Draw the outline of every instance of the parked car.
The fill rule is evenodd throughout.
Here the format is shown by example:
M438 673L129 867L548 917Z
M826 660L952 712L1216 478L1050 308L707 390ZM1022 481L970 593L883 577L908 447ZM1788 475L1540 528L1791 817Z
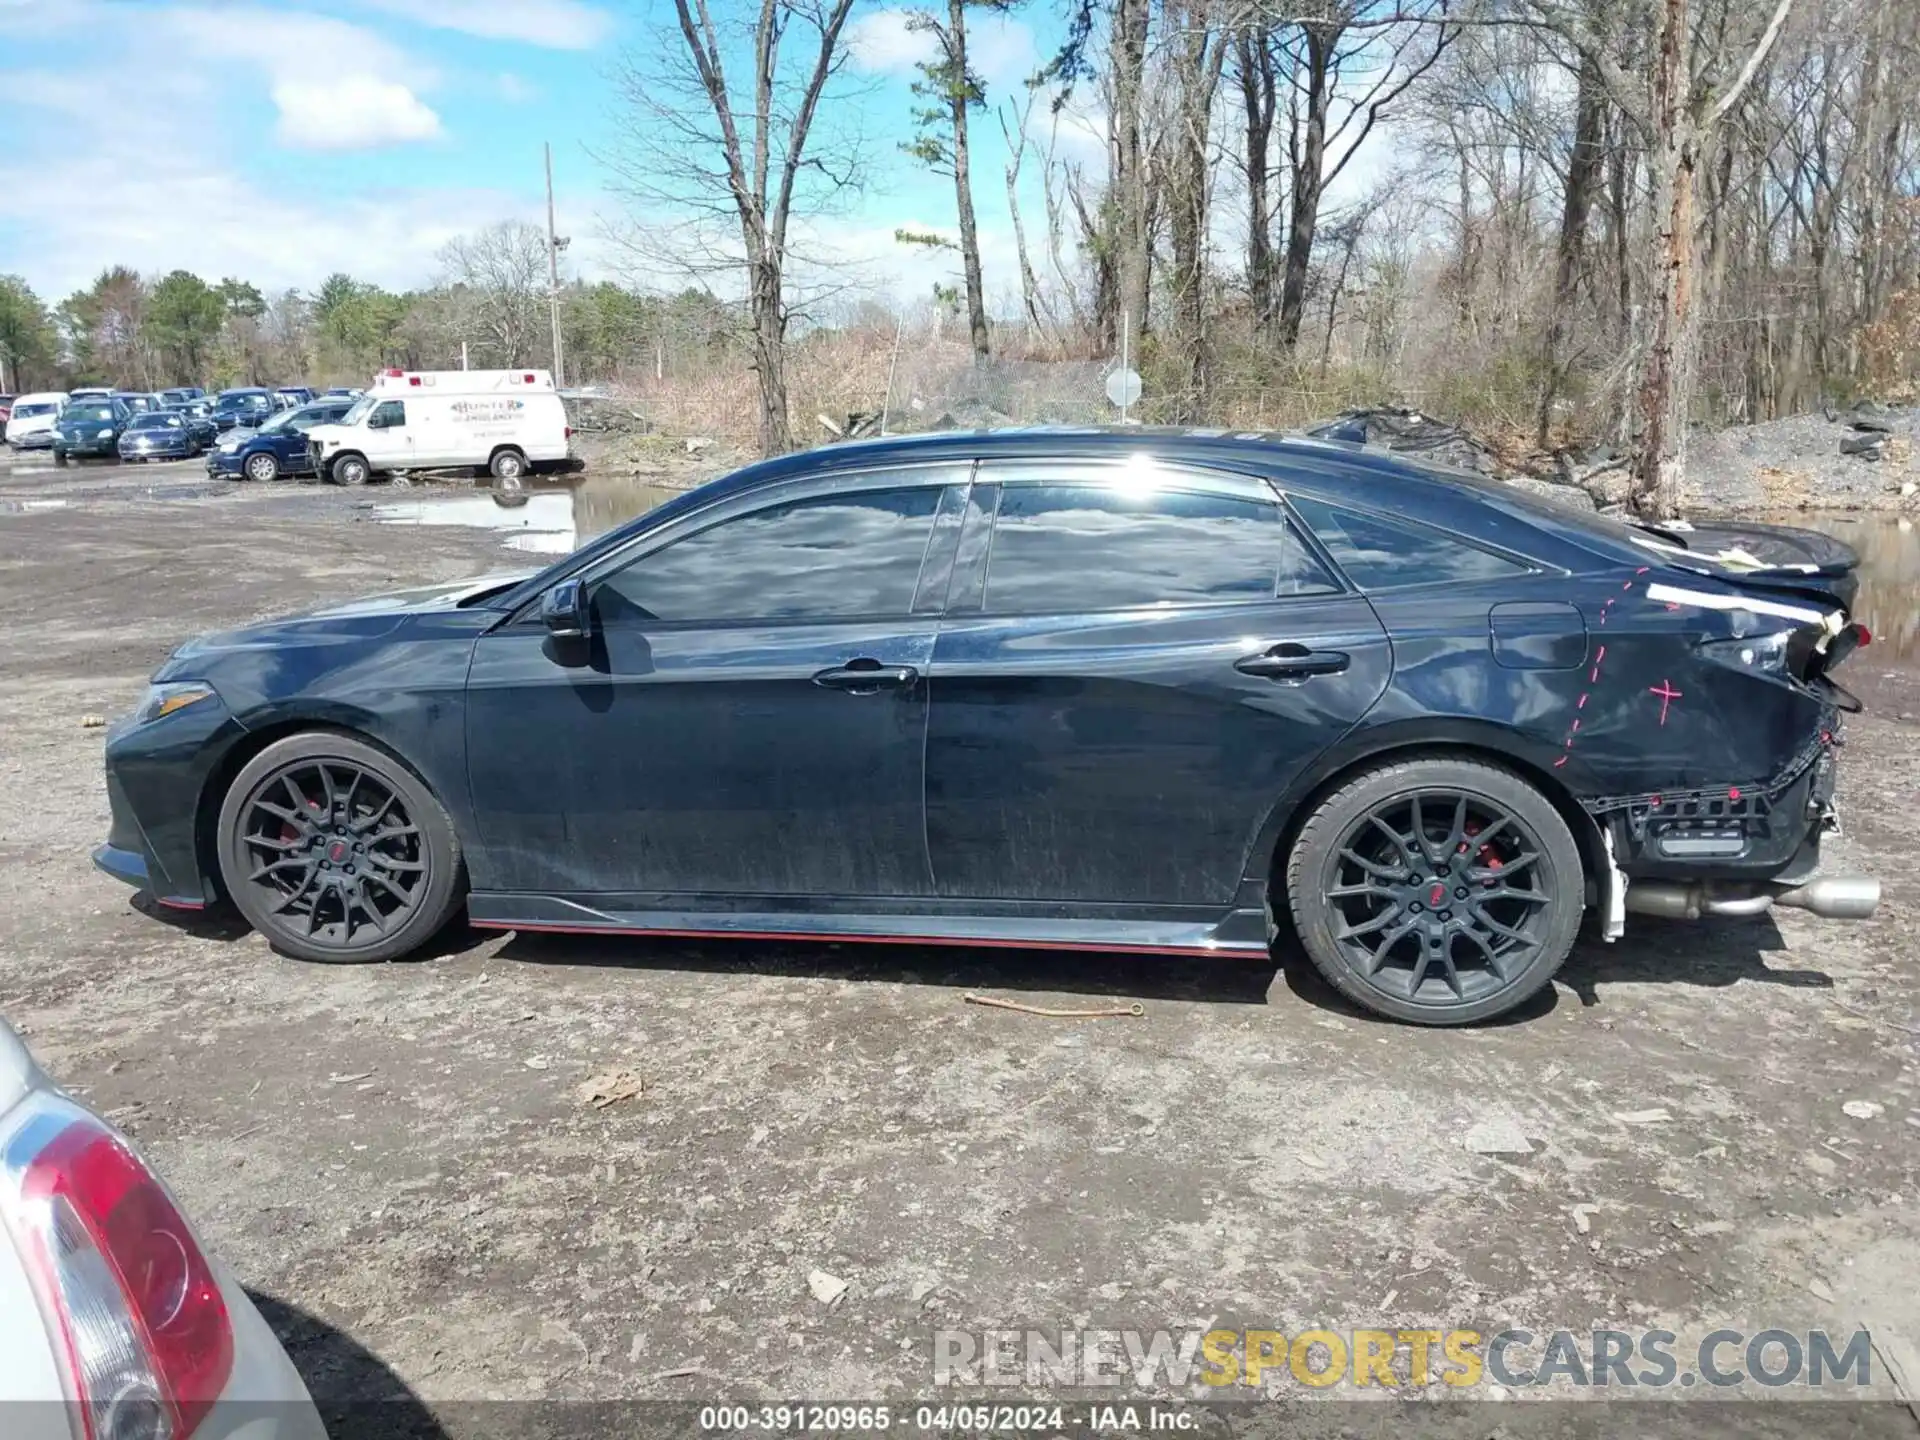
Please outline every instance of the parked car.
M61 410L68 403L69 397L65 392L34 392L15 397L4 430L4 441L18 449L53 448L54 430Z
M271 416L256 430L230 432L207 456L207 467L210 477L268 482L286 475L312 475L315 471L308 435L315 425L337 422L351 406L351 400L321 401Z
M158 393L144 392L116 391L112 397L125 405L133 414L142 414L165 409L165 403Z
M0 393L0 432L3 432L5 424L10 417L12 404L17 397L9 393Z
M164 405L173 407L200 399L206 394L202 387L192 386L166 388L159 394Z
M51 1083L12 1028L0 1020L0 1294L6 1301L0 1320L0 1400L10 1440L140 1437L214 1440L325 1440L324 1429L298 1372L239 1281L207 1251L173 1196L125 1137Z
M1840 919L1873 912L1877 881L1817 873L1834 799L1842 695L1828 673L1870 637L1849 618L1857 556L1828 537L1764 526L1670 532L1629 526L1401 455L1309 440L1122 429L942 434L845 445L759 463L679 497L529 577L409 590L188 642L105 746L112 827L96 863L175 907L227 899L285 954L320 961L384 960L420 949L462 904L481 928L901 940L1265 957L1282 914L1321 973L1358 1004L1406 1021L1454 1025L1506 1012L1544 986L1568 954L1586 909L1615 937L1627 914L1750 915L1777 903Z
M74 387L68 394L72 398L112 398L116 392L112 387L92 386Z
M383 373L336 425L316 427L312 434L320 474L340 484L358 484L395 470L475 467L511 484L530 472L567 464L571 453L569 419L547 371L411 372L392 369Z
M194 430L183 416L171 411L162 410L135 415L118 441L118 452L122 460L143 462L162 459L189 459L199 454L203 448Z
M312 402L316 397L316 392L310 388L301 386L285 386L277 388L275 392L283 406L292 407L302 406Z
M204 399L195 399L168 407L187 421L201 448L208 449L217 442L220 432L213 418L212 403Z
M357 398L364 392L360 389L353 387L331 387L325 391L321 398Z
M223 432L239 426L249 428L255 427L276 412L279 407L277 399L272 391L259 387L245 387L220 392L213 405L212 414L217 427Z
M117 399L84 399L70 401L62 408L54 428L53 457L56 465L66 465L70 459L114 456L123 431L134 417L131 411Z

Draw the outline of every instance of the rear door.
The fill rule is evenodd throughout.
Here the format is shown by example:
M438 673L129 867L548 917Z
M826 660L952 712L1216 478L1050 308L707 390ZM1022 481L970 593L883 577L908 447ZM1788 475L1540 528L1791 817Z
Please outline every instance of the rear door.
M1387 637L1366 600L1347 590L1288 518L1271 488L1257 479L1141 463L1002 462L982 464L971 498L934 659L927 755L928 839L938 894L986 900L1221 905L1233 900L1259 826L1299 773L1362 716L1385 688L1393 665Z

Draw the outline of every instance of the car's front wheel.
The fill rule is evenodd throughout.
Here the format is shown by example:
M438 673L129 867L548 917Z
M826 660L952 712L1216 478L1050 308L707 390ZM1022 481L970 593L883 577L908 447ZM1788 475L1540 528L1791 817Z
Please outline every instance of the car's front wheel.
M244 466L245 474L249 480L261 483L269 482L278 478L279 468L276 458L272 454L265 452L257 452L247 458Z
M444 928L461 899L465 883L461 855L451 819L426 784L395 757L367 742L339 732L317 731L294 735L268 746L241 770L227 792L218 821L221 869L229 894L246 919L283 953L314 962L365 962L391 960L416 950Z
M370 468L364 458L355 454L346 454L336 458L328 470L333 483L348 486L366 485L370 478Z
M1320 972L1349 999L1380 1014L1420 1024L1457 1025L1490 1018L1517 1006L1548 983L1573 947L1584 904L1584 880L1579 846L1558 810L1537 788L1508 769L1477 760L1428 757L1385 763L1342 784L1317 805L1299 833L1285 865L1287 896L1301 943Z

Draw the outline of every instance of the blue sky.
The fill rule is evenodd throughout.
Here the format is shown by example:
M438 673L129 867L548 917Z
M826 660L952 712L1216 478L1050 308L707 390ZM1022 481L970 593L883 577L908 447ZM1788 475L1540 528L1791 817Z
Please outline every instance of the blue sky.
M211 279L237 274L269 289L310 288L337 269L398 288L432 281L446 240L502 218L543 219L541 141L553 142L562 232L574 236L574 272L676 284L679 277L640 274L608 236L624 216L595 157L615 142L619 119L611 73L621 55L642 53L673 15L670 0L64 0L0 0L0 272L15 272L55 302L113 262L156 274L181 266ZM816 228L819 249L858 264L863 285L919 295L947 263L904 250L891 239L896 227L951 229L952 186L897 153L909 129L911 67L928 43L905 23L904 10L868 1L854 11L851 90L835 118L867 137L871 181L855 205ZM1014 279L998 123L988 114L976 121L976 189L991 289L1009 290ZM999 97L1049 53L1056 34L1020 16L981 18L975 57ZM1070 118L1061 145L1098 169L1097 128ZM1035 177L1026 219L1034 244L1044 232ZM711 0L722 17L743 0Z

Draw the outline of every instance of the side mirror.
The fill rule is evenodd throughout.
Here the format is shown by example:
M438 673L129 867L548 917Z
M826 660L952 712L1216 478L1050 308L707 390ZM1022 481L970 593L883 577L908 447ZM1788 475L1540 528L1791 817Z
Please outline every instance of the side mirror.
M584 581L578 578L572 578L561 582L543 594L541 602L541 620L554 639L585 639L591 625Z

